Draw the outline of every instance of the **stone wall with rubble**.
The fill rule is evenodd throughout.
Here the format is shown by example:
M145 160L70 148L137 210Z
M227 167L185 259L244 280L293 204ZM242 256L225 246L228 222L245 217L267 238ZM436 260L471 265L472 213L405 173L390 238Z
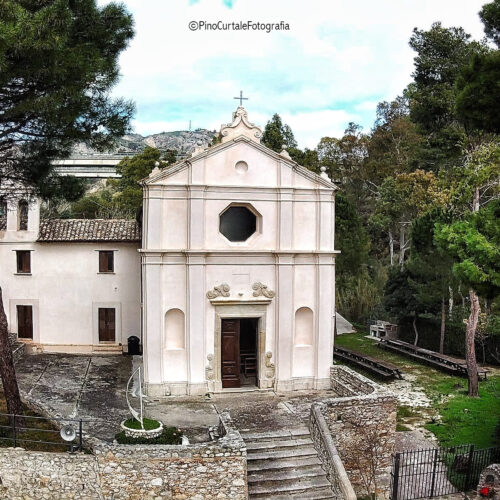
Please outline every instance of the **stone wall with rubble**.
M345 366L337 365L331 368L331 378L332 388L340 397L328 399L316 404L324 417L348 476L357 494L362 496L367 494L367 489L376 490L380 498L387 498L389 493L391 460L395 442L397 401L394 395L381 386ZM373 464L378 473L374 476L369 472Z
M184 500L246 500L248 496L246 476L246 448L241 436L221 419L221 437L212 442L182 446L170 445L117 445L94 441L92 445L94 454L75 454L25 451L19 448L0 449L0 498L7 500L44 499L62 498L70 500L91 500L112 498L116 500L146 500L160 498Z

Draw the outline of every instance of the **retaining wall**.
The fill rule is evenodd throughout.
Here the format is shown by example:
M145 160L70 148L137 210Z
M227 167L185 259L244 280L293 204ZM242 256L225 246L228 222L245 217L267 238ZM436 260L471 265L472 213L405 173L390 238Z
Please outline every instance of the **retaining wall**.
M155 500L159 498L185 500L244 500L248 499L246 473L246 448L238 432L232 428L228 415L221 415L221 437L215 441L185 446L141 445L122 445L99 443L93 444L93 454L74 454L25 451L19 448L0 449L0 498L8 500L48 499L93 500Z
M381 386L345 366L338 365L331 367L331 379L332 389L342 397L328 399L313 405L322 415L330 432L336 450L337 450L349 479L359 497L367 495L367 490L376 491L380 498L388 498L390 482L391 456L394 450L396 427L396 415L397 403L394 395ZM372 468L376 470L376 474L369 473Z

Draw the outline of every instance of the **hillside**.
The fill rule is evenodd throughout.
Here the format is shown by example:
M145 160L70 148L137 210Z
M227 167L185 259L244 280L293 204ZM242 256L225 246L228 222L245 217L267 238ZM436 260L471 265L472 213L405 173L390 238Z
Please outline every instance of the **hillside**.
M136 153L141 151L147 146L158 148L163 151L171 149L182 155L190 153L199 145L208 145L217 132L204 129L198 129L193 131L182 131L164 132L147 136L143 136L139 134L129 134L119 139L115 149L107 152L110 154ZM78 144L73 151L73 156L98 154L97 152L88 147L84 144Z

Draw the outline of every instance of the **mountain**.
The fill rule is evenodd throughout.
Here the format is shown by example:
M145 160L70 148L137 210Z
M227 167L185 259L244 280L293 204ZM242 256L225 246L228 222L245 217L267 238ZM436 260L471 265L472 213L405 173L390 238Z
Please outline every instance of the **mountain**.
M116 147L106 153L109 154L133 154L144 150L146 146L154 147L163 151L171 149L176 151L178 155L182 156L192 153L197 146L207 146L212 140L217 133L204 129L198 129L193 131L182 131L164 132L147 136L143 136L139 134L131 134L121 137L117 142ZM84 144L78 144L73 150L72 156L103 154L89 148Z

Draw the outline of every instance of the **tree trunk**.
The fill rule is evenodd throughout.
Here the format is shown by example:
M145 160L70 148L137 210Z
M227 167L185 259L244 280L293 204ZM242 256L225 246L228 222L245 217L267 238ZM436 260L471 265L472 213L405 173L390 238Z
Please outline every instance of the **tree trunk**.
M399 261L399 265L402 267L404 264L405 252L406 248L405 233L405 226L402 224L400 228L400 244Z
M453 290L451 286L449 286L449 313L450 319L452 316L454 303L453 296Z
M440 343L439 350L440 354L444 354L444 342L445 338L446 322L446 311L445 298L443 295L442 299L441 318Z
M468 395L471 397L478 397L478 379L477 364L475 350L475 336L480 310L479 298L478 297L474 290L470 289L469 293L471 305L470 314L466 324L466 357L468 377Z
M417 320L417 315L414 315L413 324L412 322L414 333L415 333L414 346L417 346L419 338L419 336L416 324Z
M11 345L9 341L7 320L3 306L2 291L0 286L0 375L7 406L7 410L9 414L23 415L22 404L16 377Z
M389 240L390 258L390 265L393 266L394 262L394 240L393 236L392 231L389 231Z

